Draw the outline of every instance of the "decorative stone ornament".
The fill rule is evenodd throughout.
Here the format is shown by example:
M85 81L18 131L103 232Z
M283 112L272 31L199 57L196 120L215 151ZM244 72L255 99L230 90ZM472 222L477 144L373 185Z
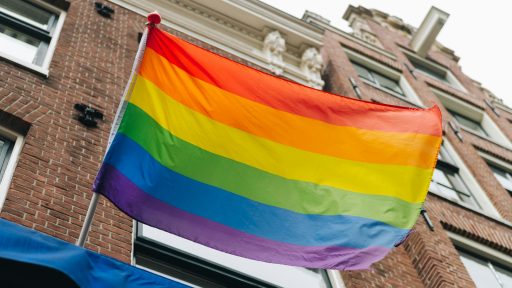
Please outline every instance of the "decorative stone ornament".
M282 55L286 51L286 47L285 40L277 30L270 32L266 35L264 40L263 47L263 52L266 57L269 64L269 67L272 72L277 75L281 75L283 73L284 63Z
M322 57L318 50L314 47L310 47L303 52L301 59L300 69L307 77L308 85L314 88L321 89L325 83L321 78L321 72L324 65Z

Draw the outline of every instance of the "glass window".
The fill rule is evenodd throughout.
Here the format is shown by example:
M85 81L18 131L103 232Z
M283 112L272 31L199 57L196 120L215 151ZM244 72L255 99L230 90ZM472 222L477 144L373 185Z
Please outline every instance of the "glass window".
M403 96L404 95L403 91L400 86L398 81L390 78L379 73L375 71L369 69L357 63L353 62L352 63L360 78L367 80L371 82L377 86L383 88L384 90L391 91L395 93Z
M446 74L448 73L441 71L437 70L428 66L424 64L419 61L416 61L412 59L408 59L410 60L412 65L418 70L434 78L450 84L448 80Z
M134 254L136 265L158 272L190 284L208 287L298 287L327 288L331 287L326 271L267 263L244 258L218 251L152 227L139 223L137 227L137 237L135 243Z
M447 110L456 120L459 124L468 129L480 135L488 137L488 133L484 130L480 123L461 114L451 110Z
M462 251L459 251L460 257L463 263L475 284L479 288L507 288L512 287L512 272L510 269L492 261L476 255Z
M0 136L0 183L3 178L3 175L9 159L13 146L13 142L5 138Z
M0 53L7 55L24 62L42 66L48 51L49 44L53 36L58 17L57 15L38 6L32 2L21 0L16 1L4 0L0 0Z
M512 175L509 171L505 170L500 167L490 163L488 163L489 166L493 172L496 178L505 189L512 193Z
M470 190L459 173L459 168L450 155L444 144L443 144L438 155L438 161L430 184L429 191L435 193L451 200L463 202L471 206L479 207Z

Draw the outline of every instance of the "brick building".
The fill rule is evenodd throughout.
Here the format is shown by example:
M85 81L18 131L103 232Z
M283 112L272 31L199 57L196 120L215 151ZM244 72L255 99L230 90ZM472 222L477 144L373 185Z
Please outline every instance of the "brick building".
M356 272L318 271L256 262L217 252L133 221L104 198L100 200L86 244L87 248L196 285L209 287L474 287L510 287L512 279L512 142L512 110L477 82L463 74L453 51L434 40L449 15L433 8L419 28L411 27L398 18L376 10L350 6L343 16L351 25L354 33L343 32L318 15L308 12L298 19L256 0L205 1L115 0L107 2L50 0L16 1L0 0L0 217L73 243L78 237L91 196L91 186L104 154L115 112L130 71L147 12L158 10L164 20L160 27L189 41L255 68L336 94L377 102L410 107L426 107L435 102L442 107L444 122L444 142L423 215L408 239L371 270ZM81 111L75 109L75 104L84 104L101 112L104 116L94 128L84 125ZM320 50L324 59L317 57Z

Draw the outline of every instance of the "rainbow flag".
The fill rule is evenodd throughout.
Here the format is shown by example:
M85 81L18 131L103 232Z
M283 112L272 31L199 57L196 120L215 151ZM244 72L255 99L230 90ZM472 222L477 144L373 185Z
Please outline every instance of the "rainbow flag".
M130 216L144 223L225 252L262 261L314 268L343 269L365 269L382 258L396 245L404 239L417 220L429 186L441 141L441 115L438 108L414 109L366 102L337 96L281 79L237 63L186 42L156 28L151 28L142 62L134 83L122 121L95 182L94 190L104 195Z

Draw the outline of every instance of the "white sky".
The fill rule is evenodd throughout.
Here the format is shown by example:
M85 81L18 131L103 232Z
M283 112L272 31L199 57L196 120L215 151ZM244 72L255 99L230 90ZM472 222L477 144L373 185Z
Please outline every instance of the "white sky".
M356 6L360 5L369 8L374 8L395 16L400 17L403 21L416 27L420 25L431 6L435 6L449 13L450 17L438 36L437 40L454 51L461 58L459 62L464 72L472 78L480 82L498 97L503 99L508 105L512 107L512 92L508 85L512 63L512 25L510 21L512 8L512 1L503 1L495 0L479 1L413 0L352 0L348 1L318 0L264 0L262 1L299 18L303 16L304 10L309 10L331 20L331 24L346 31L350 31L348 24L341 18L349 4Z

